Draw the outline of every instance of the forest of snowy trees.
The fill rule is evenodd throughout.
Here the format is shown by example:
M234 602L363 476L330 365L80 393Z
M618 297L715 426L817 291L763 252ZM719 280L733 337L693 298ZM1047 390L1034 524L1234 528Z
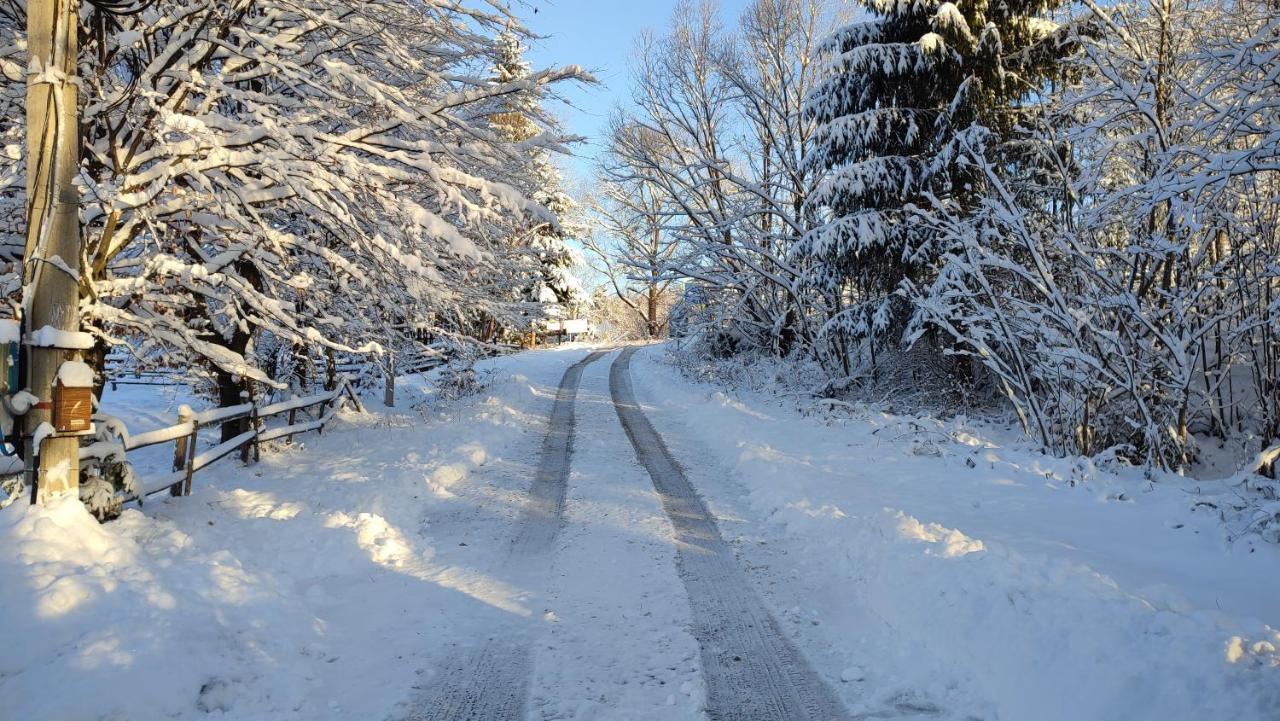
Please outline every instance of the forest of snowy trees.
M852 721L862 719L1053 721L1280 721L1280 49L1278 0L0 0L0 589L0 721L412 720Z
M700 291L675 310L701 324L702 351L714 355L773 354L821 363L831 393L892 386L1010 406L1026 431L1058 454L1102 454L1171 471L1189 469L1203 443L1225 444L1262 466L1280 435L1277 303L1280 199L1280 8L1271 0L1128 0L1112 3L1009 0L1001 3L865 1L853 11L819 0L755 0L735 23L709 2L681 2L666 32L643 37L635 64L631 108L617 113L602 168L608 214L644 231L626 244L632 278L679 278Z
M811 363L825 374L824 394L909 390L953 404L1008 408L1029 435L1057 454L1103 455L1178 473L1192 468L1207 442L1264 467L1280 434L1277 249L1280 245L1280 9L1273 0L1010 0L1000 3L803 0L753 0L734 18L710 0L679 0L666 30L640 33L624 103L610 119L591 192L575 194L555 162L575 142L550 111L560 85L595 81L578 66L536 70L524 57L535 36L505 4L420 0L84 0L78 17L80 263L29 262L25 117L29 82L56 81L56 71L27 64L25 1L0 0L0 282L16 318L38 274L72 271L79 283L81 325L94 339L87 356L101 390L109 356L194 371L223 405L328 379L343 359L386 370L395 354L474 354L525 338L543 318L593 308L618 337L692 336L696 351L716 357L765 355ZM584 258L603 280L592 294L579 277Z

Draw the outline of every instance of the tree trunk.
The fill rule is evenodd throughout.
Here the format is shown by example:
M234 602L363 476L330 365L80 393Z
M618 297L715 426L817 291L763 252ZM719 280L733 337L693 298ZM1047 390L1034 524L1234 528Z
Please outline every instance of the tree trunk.
M658 320L658 289L655 285L651 285L648 290L647 297L647 334L649 339L653 340L658 338L660 331Z
M215 366L214 377L219 404L223 407L237 405L247 401L251 391L248 379ZM248 353L252 339L252 330L237 322L230 338L215 337L210 340L243 358ZM234 263L234 270L253 286L256 291L262 288L262 277L252 260L241 258ZM221 425L220 436L223 443L249 430L249 419L241 418L225 422ZM205 310L210 316L215 312L206 306Z
M223 407L237 405L245 401L249 392L248 382L241 376L234 375L220 368L215 368L215 381L217 388L219 405ZM240 418L224 422L221 426L221 441L225 442L248 430L248 418ZM252 335L237 328L226 348L242 356L247 350Z

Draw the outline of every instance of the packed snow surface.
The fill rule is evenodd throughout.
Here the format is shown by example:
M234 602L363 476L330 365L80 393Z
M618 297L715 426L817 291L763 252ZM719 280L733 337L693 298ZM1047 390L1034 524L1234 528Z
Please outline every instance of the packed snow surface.
M1280 719L1280 551L1252 537L1229 543L1216 515L1190 513L1185 490L1079 470L1080 463L1044 456L1012 435L964 421L895 416L857 405L843 417L800 415L794 402L774 392L721 389L684 380L655 348L638 355L633 365L640 400L676 455L689 460L691 479L720 511L727 535L742 533L742 558L749 567L775 560L793 579L774 589L775 604L821 623L810 635L832 654L827 671L842 678L867 675L870 695L906 693L975 718L1077 721L1081 719Z
M571 348L488 361L479 370L488 388L461 400L445 400L418 377L401 378L398 408L345 414L328 431L264 449L262 462L246 468L230 458L196 475L192 498L157 498L102 526L71 500L36 509L20 502L0 512L0 691L5 718L45 721L180 719L396 719L410 717L450 663L516 626L536 634L529 679L527 719L705 719L706 686L669 520L616 417L607 382L613 354L587 367L582 377L565 517L547 573L532 577L509 568L511 531L524 506L561 374L586 351ZM1280 704L1280 552L1249 537L1229 543L1216 515L1189 512L1184 490L1104 474L1042 455L1000 430L956 420L893 416L861 406L834 415L801 415L793 401L772 392L728 389L686 380L658 346L637 353L631 371L642 408L709 507L748 580L782 628L855 717L921 719L1275 721ZM137 387L106 395L104 409L125 419L134 433L170 424L185 393ZM169 445L136 456L142 475L167 470Z

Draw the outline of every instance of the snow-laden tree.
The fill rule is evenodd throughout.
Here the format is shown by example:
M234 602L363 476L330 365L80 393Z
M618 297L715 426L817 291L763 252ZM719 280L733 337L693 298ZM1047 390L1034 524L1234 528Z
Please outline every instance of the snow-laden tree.
M821 326L833 307L830 299L807 282L807 260L797 257L792 249L817 222L809 201L816 173L806 160L814 141L815 122L804 113L806 99L820 79L819 45L838 16L828 4L815 0L757 0L746 7L739 21L739 52L725 68L725 75L737 92L746 144L742 167L731 179L743 192L748 210L738 231L740 264L756 279L753 294L770 325L761 329L772 351L783 356L797 350L824 356L826 349L815 345L815 326Z
M275 385L252 348L261 337L301 354L378 351L431 335L458 338L479 317L510 317L523 313L511 290L531 270L528 258L491 241L492 231L523 216L554 224L555 214L507 181L519 175L530 147L557 147L555 133L541 133L518 144L490 129L485 112L495 98L538 95L546 84L586 76L577 68L538 71L497 83L483 78L502 54L495 39L505 27L521 33L509 13L441 0L406 3L390 0L155 0L150 2L86 4L81 30L83 93L83 310L102 347L125 344L141 355L162 355L171 365L206 365L216 372L222 402L235 402L251 381ZM22 214L20 132L8 119L21 116L19 84L25 80L21 4L0 5L6 126L0 191L9 216Z
M1280 47L1276 42L1280 19L1272 8L1256 2L1157 3L1091 7L1089 32L1077 36L1082 52L1072 64L1076 79L1057 91L1037 139L1045 157L1060 157L1056 182L1039 194L1020 193L990 152L991 135L970 134L960 150L981 174L977 212L965 215L942 203L916 217L954 248L937 283L917 298L931 323L944 329L992 372L1031 432L1060 453L1096 453L1108 448L1163 468L1183 469L1195 458L1195 433L1231 442L1245 456L1279 441L1275 295L1279 287L1275 259L1280 249L1280 84Z
M653 339L664 337L668 331L668 313L677 280L671 268L671 262L680 249L678 238L663 227L665 197L645 180L626 183L603 181L592 199L591 208L595 228L584 244L594 261L592 265L606 280L613 299L594 298L593 306L598 310L622 308L635 317L629 322L610 312L608 320L615 329L635 329L634 338ZM627 333L619 332L619 337L627 337Z
M535 218L530 222L519 222L511 229L512 245L528 249L538 260L538 272L524 290L524 297L534 302L563 308L584 302L586 298L580 280L573 271L583 262L581 255L568 244L568 240L582 231L577 204L564 188L564 181L547 145L541 141L557 126L544 107L542 95L535 93L520 93L497 98L499 108L491 120L499 135L520 147L522 163L514 175L516 187L553 214L551 218ZM529 78L531 70L524 56L527 49L515 32L507 28L498 37L498 58L494 72L499 85L515 83Z
M804 269L789 258L789 247L809 228L812 217L805 200L812 176L803 163L813 126L799 111L816 77L816 47L827 25L824 3L813 0L756 0L744 10L737 35L725 29L714 2L678 2L668 33L642 36L634 63L633 107L615 122L602 172L611 182L648 188L663 197L653 222L676 239L682 251L664 264L664 270L695 282L711 296L717 345L747 346L785 355L798 348L808 350L812 315L821 314L821 301L807 298Z
M825 174L808 200L824 222L806 234L794 254L810 264L813 283L841 306L823 331L840 353L856 352L864 340L873 357L878 340L902 333L913 311L902 291L903 283L927 281L937 270L947 246L934 227L916 222L914 215L937 200L961 212L971 205L975 170L956 142L968 128L986 127L998 141L988 147L1004 154L1000 163L1017 166L1019 158L999 141L1015 141L1022 127L1035 119L1034 107L1024 111L1023 104L1036 98L1055 74L1064 47L1059 26L1046 17L1059 0L1008 0L999 3L863 0L869 18L838 29L822 47L830 66L808 99L807 112L818 124L807 161Z

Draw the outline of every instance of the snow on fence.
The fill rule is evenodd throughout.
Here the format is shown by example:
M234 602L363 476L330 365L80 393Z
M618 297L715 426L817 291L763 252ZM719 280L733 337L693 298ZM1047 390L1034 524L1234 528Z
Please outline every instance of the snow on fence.
M166 443L174 443L173 470L149 482L140 483L136 494L123 500L138 500L168 490L173 497L190 495L193 477L196 472L239 450L246 461L251 450L257 461L260 443L282 438L291 440L294 435L323 429L337 413L345 395L359 411L361 405L348 379L342 376L334 389L320 394L263 405L251 403L215 408L196 413L186 406L180 407L177 424L134 435L121 432L124 453ZM198 437L202 429L246 418L250 419L249 430L202 451L198 451ZM101 441L80 448L81 460L103 460L121 450L121 443ZM284 426L267 427L267 419L283 415L288 416ZM299 422L299 412L309 412L310 418Z

